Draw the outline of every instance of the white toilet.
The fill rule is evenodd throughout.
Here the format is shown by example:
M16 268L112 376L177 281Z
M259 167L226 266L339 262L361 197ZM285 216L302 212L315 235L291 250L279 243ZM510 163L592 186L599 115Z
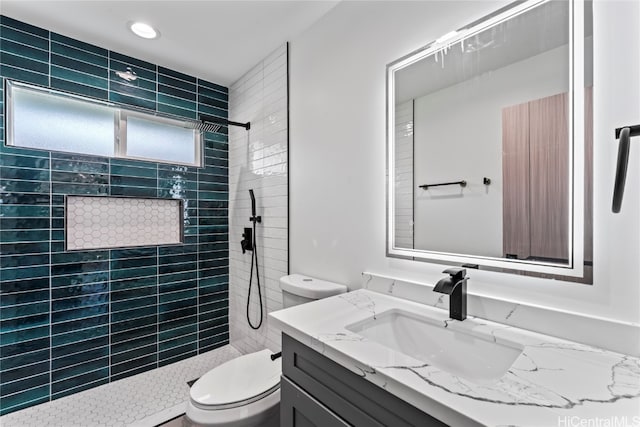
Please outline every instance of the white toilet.
M271 360L272 351L266 349L251 354L247 354L227 362L211 370L195 382L191 388L189 401L186 413L186 425L197 426L223 426L228 427L279 426L279 415L281 359ZM283 295L283 307L285 308L347 292L347 286L320 280L297 274L280 278L280 285Z

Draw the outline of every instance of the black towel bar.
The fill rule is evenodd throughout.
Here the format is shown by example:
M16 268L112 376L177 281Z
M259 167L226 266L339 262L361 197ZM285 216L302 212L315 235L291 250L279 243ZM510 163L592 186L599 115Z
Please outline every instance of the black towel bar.
M464 179L460 181L451 182L432 184L427 184L421 185L418 187L426 190L430 187L433 187L451 185L460 185L460 187L466 187L467 183Z

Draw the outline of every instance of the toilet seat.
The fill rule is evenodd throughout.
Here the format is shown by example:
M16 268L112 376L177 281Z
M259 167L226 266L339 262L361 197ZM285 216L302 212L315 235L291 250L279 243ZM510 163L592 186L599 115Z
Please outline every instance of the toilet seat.
M205 410L220 410L240 407L262 399L279 389L281 372L281 359L271 360L271 351L267 349L245 355L229 361L213 369L204 375L191 387L190 394L191 402L195 407Z

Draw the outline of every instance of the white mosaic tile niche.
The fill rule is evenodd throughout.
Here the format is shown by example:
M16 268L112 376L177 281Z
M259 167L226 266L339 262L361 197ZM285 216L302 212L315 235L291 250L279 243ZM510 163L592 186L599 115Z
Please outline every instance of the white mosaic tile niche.
M159 245L180 244L183 238L183 214L182 201L178 199L162 199L96 196L66 196L66 250L79 250Z

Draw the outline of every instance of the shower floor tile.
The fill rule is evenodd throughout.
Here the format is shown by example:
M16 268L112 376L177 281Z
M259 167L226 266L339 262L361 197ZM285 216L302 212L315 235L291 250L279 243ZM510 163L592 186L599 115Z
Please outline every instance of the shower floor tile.
M229 345L153 370L16 412L0 417L0 427L36 427L53 426L57 427L130 426L157 426L184 413L189 396L189 382L198 378L214 367L241 355L234 347Z

